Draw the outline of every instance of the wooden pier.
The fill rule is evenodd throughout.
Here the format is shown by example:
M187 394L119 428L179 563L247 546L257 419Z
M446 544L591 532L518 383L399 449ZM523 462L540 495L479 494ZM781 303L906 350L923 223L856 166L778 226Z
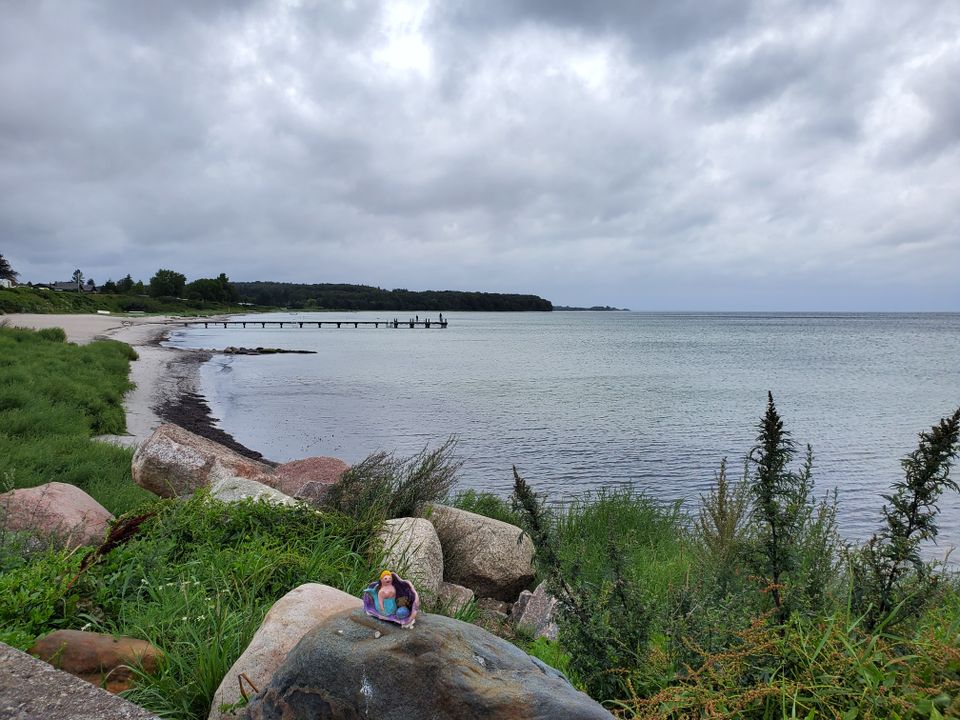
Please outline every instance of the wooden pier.
M301 329L310 328L322 329L324 326L337 328L346 327L358 328L363 327L386 328L431 329L435 328L446 329L448 325L448 320L416 320L364 321L342 320L309 321L289 320L248 320L244 321L234 320L213 320L206 319L181 322L184 327L197 327L201 325L205 328L213 327L232 328L245 328L250 327L259 329L288 327Z

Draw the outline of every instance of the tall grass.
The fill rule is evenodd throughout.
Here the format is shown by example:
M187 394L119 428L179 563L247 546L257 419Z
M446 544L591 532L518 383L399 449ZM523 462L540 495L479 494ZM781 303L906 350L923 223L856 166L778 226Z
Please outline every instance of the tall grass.
M142 676L127 697L163 717L206 718L214 692L232 664L245 649L270 606L290 590L306 582L324 583L358 596L378 569L380 548L370 540L376 535L374 526L337 513L321 513L303 506L283 507L248 501L224 505L202 492L187 501L159 501L140 509L157 513L143 524L140 534L90 566L59 602L43 604L44 613L51 606L56 610L45 619L46 626L80 627L148 640L165 652L165 660L157 676ZM0 616L9 634L16 640L17 620ZM68 576L76 573L75 564L63 568ZM20 636L25 638L35 627L30 625Z
M129 475L132 451L104 444L89 442L92 435L123 433L125 428L123 396L132 386L128 379L129 362L137 356L127 344L102 340L82 347L65 343L62 330L55 328L37 332L0 326L0 473L16 488L32 487L55 480L79 486L114 514L125 512L153 496L132 483Z

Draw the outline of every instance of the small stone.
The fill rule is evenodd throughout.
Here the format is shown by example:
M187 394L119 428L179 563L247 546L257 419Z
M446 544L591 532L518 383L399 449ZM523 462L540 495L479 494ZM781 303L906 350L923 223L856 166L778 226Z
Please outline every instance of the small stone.
M376 631L374 634L374 638L377 639L379 639L382 635L380 631ZM342 634L342 630L341 633L339 634Z

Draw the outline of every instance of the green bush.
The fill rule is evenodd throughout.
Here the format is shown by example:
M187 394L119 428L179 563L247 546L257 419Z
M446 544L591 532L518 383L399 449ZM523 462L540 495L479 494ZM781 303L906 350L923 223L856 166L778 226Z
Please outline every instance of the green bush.
M376 521L418 515L427 503L440 501L447 498L456 481L456 475L463 462L455 458L456 438L450 438L437 449L430 451L425 449L413 457L404 459L382 452L374 454L344 472L339 481L331 487L324 499L325 506L357 518L369 518Z

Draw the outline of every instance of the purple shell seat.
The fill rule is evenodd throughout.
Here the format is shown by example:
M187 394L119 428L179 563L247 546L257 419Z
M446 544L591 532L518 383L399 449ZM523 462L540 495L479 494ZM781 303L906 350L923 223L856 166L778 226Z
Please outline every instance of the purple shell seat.
M396 590L396 599L406 598L409 602L410 614L405 618L401 619L394 615L385 615L378 610L375 602L379 581L372 582L362 593L363 606L366 613L381 620L392 622L402 626L410 625L414 622L419 611L419 597L412 583L401 578L392 572L393 584Z

